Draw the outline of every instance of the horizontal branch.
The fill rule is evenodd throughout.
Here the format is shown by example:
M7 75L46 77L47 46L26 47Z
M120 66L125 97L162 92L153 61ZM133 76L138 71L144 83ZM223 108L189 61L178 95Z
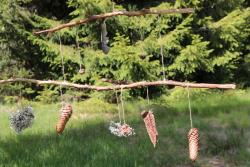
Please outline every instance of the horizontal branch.
M170 85L183 87L198 88L202 88L221 89L235 89L236 85L234 84L219 84L199 83L188 83L175 81L171 80L159 81L146 82L148 81L137 82L129 84L116 85L108 86L103 86L87 85L72 83L66 81L62 81L48 80L47 81L31 79L23 78L16 78L14 79L0 80L0 84L4 84L18 82L24 82L33 83L39 85L44 85L48 84L53 85L60 85L64 87L72 87L82 89L87 89L100 91L113 90L122 89L126 89L142 87L151 86Z
M53 28L39 31L33 33L37 35L43 33L52 33L56 31L60 30L67 27L72 27L78 25L87 23L94 20L102 19L110 17L122 15L131 17L132 16L140 16L150 14L163 14L182 13L191 13L195 11L191 8L185 8L181 9L169 9L159 10L145 9L138 11L116 11L102 14L90 16L87 18L75 21L70 22L68 23L62 24Z

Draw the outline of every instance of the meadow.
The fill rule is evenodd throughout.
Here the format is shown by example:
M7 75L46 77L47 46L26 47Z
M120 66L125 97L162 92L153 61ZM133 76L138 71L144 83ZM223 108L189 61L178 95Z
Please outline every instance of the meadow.
M28 102L33 107L36 118L32 127L28 129L24 130L22 134L17 134L10 128L8 119L10 112L16 111L16 104L2 104L0 107L0 167L52 167L56 166L63 167L145 167L186 167L190 166L205 167L220 167L224 166L233 167L246 167L250 166L250 91L239 90L235 91L224 91L192 90L191 94L194 126L200 129L200 146L199 157L195 163L189 162L188 153L187 134L190 128L188 105L185 90L178 88L165 95L150 101L150 106L147 106L147 101L142 99L126 100L124 104L126 113L126 120L135 130L136 135L126 138L120 138L111 134L108 129L110 120L118 121L117 104L111 104L95 98L73 103L73 107L74 113L67 125L66 129L62 135L57 135L55 131L55 126L59 115L60 103L52 104L43 104L39 102ZM144 123L140 116L140 112L146 108L150 108L154 111L159 135L159 140L155 149L151 144L145 128Z

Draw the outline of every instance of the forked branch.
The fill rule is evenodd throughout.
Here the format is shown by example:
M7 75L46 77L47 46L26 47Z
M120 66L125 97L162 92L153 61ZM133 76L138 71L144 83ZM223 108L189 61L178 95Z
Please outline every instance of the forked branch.
M88 18L83 19L75 21L70 22L68 23L62 24L53 28L34 32L36 35L44 33L52 33L56 31L60 30L64 28L71 27L78 25L87 23L94 20L102 19L110 17L122 15L131 17L132 16L140 16L150 14L164 14L183 13L192 13L195 11L191 8L185 8L181 9L165 9L161 10L145 9L138 11L116 11L102 14L89 16Z

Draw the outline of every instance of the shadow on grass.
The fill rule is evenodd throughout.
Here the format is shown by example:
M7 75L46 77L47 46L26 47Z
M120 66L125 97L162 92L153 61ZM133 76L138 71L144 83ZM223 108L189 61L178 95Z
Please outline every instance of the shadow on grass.
M131 112L127 119L129 124L135 129L136 135L128 138L119 138L110 134L108 130L108 124L104 118L86 123L81 120L75 120L73 127L68 126L65 132L60 137L51 131L40 131L35 128L27 133L20 135L10 135L0 140L0 166L9 167L17 166L20 167L44 166L49 167L55 166L66 167L76 167L80 166L89 167L137 167L135 166L156 167L167 166L172 167L177 166L182 167L193 166L188 158L187 147L187 140L186 136L189 129L189 121L188 112L178 112L174 109L159 105L153 105L152 108L155 113L159 135L159 141L155 150L150 142L143 123L139 113L134 114ZM217 127L207 123L203 114L197 114L195 123L200 128L200 141L201 145L200 156L194 166L209 166L208 158L218 156L223 159L228 163L239 166L243 164L246 166L250 163L248 160L249 154L246 150L249 144L248 139L250 136L246 134L250 128L243 129L240 124L235 125L232 121L226 128L217 121ZM219 113L226 114L221 110L217 113L215 112L209 116L216 120ZM233 113L231 109L228 114ZM239 117L233 117L235 120Z
M174 141L171 137L174 133L174 129L166 129L168 130L161 134L165 135L168 132L168 137L160 139L157 148L154 149L149 140L142 121L140 122L133 122L130 124L136 128L136 135L128 138L119 138L110 134L108 131L107 123L104 122L82 126L80 125L78 128L66 130L63 135L59 136L53 133L47 134L35 133L19 135L14 137L13 136L0 141L0 161L2 166L18 166L22 167L33 166L61 166L100 166L117 167L148 166L146 167L155 166L171 166L184 163L189 164L186 154L177 154L180 150L184 151L187 149L185 139L182 141L178 140ZM180 138L181 133L176 133L174 138ZM160 127L159 127L159 132L167 130Z

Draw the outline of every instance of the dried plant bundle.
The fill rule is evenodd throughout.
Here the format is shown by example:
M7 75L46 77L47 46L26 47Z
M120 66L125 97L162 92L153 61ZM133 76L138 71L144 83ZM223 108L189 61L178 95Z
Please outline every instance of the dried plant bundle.
M118 123L120 122L116 123L112 121L111 120L109 128L110 132L116 136L121 137L126 137L130 136L135 135L134 129L127 124L123 123L125 124Z
M10 124L11 128L15 130L18 133L20 133L25 129L29 127L31 127L31 126L33 123L35 116L34 116L32 107L29 106L27 107L22 108L17 111L13 113L12 112L9 118L10 122Z

